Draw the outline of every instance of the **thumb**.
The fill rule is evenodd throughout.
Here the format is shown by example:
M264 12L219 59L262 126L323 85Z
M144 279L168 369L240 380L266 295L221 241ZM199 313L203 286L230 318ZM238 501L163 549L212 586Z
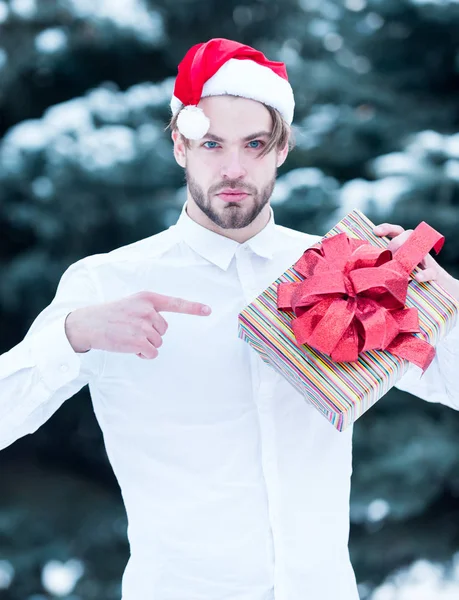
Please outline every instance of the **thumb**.
M431 281L436 279L436 273L434 269L432 268L428 268L423 270L422 270L415 275L415 280L419 282L426 282Z

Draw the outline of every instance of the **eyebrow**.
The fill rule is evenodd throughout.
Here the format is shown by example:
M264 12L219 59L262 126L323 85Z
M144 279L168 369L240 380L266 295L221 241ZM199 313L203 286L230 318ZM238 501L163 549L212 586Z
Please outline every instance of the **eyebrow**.
M243 138L242 137L242 141L250 141L256 138L264 137L268 137L271 135L270 132L264 131L260 131L252 134ZM225 140L219 136L216 135L210 132L209 132L204 136L204 140L206 138L210 138L215 141L220 142L224 142Z

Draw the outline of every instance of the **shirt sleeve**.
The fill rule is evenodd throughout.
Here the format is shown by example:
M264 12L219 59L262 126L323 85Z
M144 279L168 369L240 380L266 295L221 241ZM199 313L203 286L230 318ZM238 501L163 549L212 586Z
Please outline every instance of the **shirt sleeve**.
M98 288L87 266L85 258L71 265L62 275L53 301L36 318L22 341L10 350L0 356L0 450L11 444L22 436L35 432L65 401L79 391L97 373L101 352L97 350L90 350L85 353L76 353L70 344L65 332L65 320L69 313L78 308L101 302L101 297Z
M437 344L435 357L423 375L420 368L410 364L409 369L395 385L399 389L410 393L429 402L439 402L459 411L459 381L458 377L459 361L459 320L445 337Z

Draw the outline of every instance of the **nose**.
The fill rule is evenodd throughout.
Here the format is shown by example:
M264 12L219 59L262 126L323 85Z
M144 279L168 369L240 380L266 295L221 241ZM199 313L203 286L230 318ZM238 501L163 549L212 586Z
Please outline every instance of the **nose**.
M238 179L242 178L246 176L247 172L243 163L240 156L239 151L236 150L229 152L225 155L221 168L221 177L224 179Z

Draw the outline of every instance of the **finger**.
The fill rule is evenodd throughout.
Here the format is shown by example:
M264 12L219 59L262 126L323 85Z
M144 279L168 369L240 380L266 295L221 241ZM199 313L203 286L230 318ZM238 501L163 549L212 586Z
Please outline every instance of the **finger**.
M168 324L166 320L155 310L153 310L151 314L151 319L152 325L161 336L163 336L166 332L168 328Z
M156 311L174 312L179 313L202 316L211 314L211 308L208 306L197 302L193 302L180 298L167 296L155 293L150 293L152 303Z
M414 230L408 229L410 230L405 230L400 234L390 240L388 244L387 249L388 249L393 253L405 243L410 236L413 231Z
M435 280L437 276L437 271L433 268L429 267L417 273L414 277L416 281L420 282L424 282L431 281Z
M163 341L161 336L152 326L151 330L147 336L148 341L156 348L162 347Z
M159 353L156 347L153 346L150 342L146 341L145 342L141 352L136 354L139 358L149 359L153 359L157 357Z
M375 235L393 237L401 234L404 232L404 228L399 225L392 224L388 223L385 223L378 225L373 228L373 232Z
M427 254L421 262L420 264L423 268L427 269L431 268L432 269L438 270L439 266L436 260L429 254Z

